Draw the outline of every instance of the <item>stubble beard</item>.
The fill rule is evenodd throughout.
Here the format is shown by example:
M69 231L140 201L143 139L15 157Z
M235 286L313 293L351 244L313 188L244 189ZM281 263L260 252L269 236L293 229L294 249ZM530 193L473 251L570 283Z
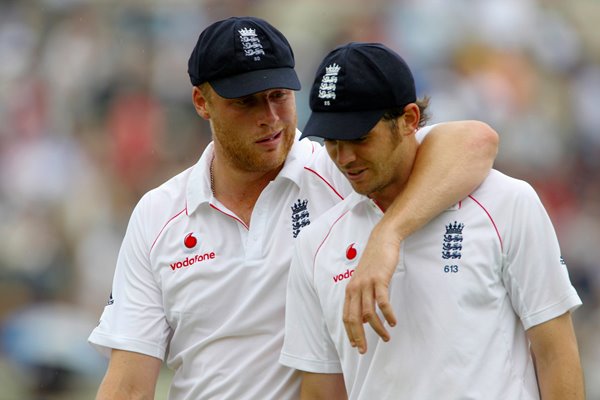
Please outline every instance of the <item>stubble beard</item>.
M221 128L217 126L213 126L213 135L215 142L215 146L221 149L219 153L225 158L228 164L239 170L249 172L269 172L278 169L282 167L291 149L295 137L294 130L290 128L286 128L282 133L282 141L279 147L271 152L262 152L256 148L254 143L238 139L236 134L227 129Z
M378 160L369 164L368 166L368 170L372 177L362 182L362 185L350 182L356 192L362 195L372 198L383 192L393 183L395 166L391 167L388 162L387 158L393 159L397 157L393 149L385 160ZM388 143L385 148L396 149L402 141L402 137L390 134Z

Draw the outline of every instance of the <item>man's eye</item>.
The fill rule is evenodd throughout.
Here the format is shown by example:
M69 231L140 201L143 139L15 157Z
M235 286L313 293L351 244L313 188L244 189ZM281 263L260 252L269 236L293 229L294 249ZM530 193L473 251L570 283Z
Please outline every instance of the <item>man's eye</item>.
M242 106L248 105L252 103L252 98L251 97L247 97L243 98L235 99L234 104Z
M270 96L271 98L276 100L283 99L287 96L287 93L283 91L276 91L278 92L273 92Z

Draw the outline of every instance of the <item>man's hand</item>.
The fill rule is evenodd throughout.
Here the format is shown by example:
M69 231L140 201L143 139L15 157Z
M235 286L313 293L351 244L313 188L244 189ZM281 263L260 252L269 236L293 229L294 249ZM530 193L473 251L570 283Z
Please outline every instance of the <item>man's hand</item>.
M368 322L378 335L386 342L391 338L376 310L376 303L388 324L392 327L396 325L396 319L389 300L389 284L398 263L400 247L400 242L394 240L377 226L372 232L364 252L361 257L359 265L355 270L347 286L343 314L343 320L347 335L353 347L357 347L360 353L364 354L367 350L367 344L363 325Z

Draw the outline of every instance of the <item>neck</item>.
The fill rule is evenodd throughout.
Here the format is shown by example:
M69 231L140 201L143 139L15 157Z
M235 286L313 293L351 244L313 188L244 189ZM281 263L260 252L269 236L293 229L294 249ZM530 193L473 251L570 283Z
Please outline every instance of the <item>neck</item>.
M260 193L278 174L281 170L283 166L269 171L247 171L232 167L226 163L220 162L218 156L213 156L210 169L211 175L211 183L212 189L217 198L219 193L246 193L250 191L254 191Z
M217 199L249 226L251 214L255 204L262 192L266 187L277 175L281 170L283 166L269 171L245 171L232 166L215 154L212 159L210 168L211 180L211 187L214 197Z
M381 210L385 213L386 211L393 202L396 197L400 196L401 191L400 191L394 195L393 193L385 193L389 191L382 192L376 192L367 196L374 201Z
M418 148L418 144L413 135L405 140L404 146L400 148L402 152L396 154L396 158L400 161L395 165L395 169L387 183L381 186L375 191L368 195L371 199L375 201L382 211L384 212L403 194L410 182L412 175Z

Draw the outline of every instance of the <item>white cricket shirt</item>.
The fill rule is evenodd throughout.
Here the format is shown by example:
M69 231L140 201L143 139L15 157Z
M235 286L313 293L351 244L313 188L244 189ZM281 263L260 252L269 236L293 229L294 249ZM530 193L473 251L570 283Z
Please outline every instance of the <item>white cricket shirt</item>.
M197 164L144 195L133 211L118 258L111 297L98 325L88 340L107 355L112 348L137 352L166 360L168 366L175 371L169 395L172 400L231 399L297 399L299 387L299 373L278 363L283 337L286 284L295 236L318 215L340 201L352 189L321 146L307 139L295 142L282 170L260 195L252 214L249 228L213 197L210 187L209 166L213 151L212 143L205 151Z
M480 187L457 205L447 210L403 242L399 264L392 279L390 298L399 323L390 330L391 340L386 344L367 326L368 353L361 356L348 342L341 317L346 285L359 260L371 230L383 214L373 201L354 193L312 224L299 236L290 272L287 299L285 341L280 360L283 364L305 371L321 373L343 373L349 398L369 400L404 399L419 400L442 399L539 399L537 384L525 330L577 308L582 303L570 282L553 227L537 195L529 184L493 171Z

